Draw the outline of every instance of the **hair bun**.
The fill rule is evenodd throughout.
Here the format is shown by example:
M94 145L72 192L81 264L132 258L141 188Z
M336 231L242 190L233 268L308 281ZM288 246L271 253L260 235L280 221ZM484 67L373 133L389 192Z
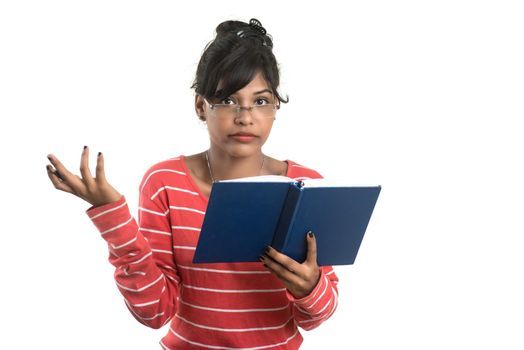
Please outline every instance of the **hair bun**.
M230 33L235 33L242 29L249 25L248 24L244 22L232 20L228 20L221 23L217 26L216 30L217 36L224 36Z
M244 22L239 21L231 20L226 21L219 24L216 29L217 37L220 37L232 34L236 34L239 38L255 38L263 45L272 48L273 44L271 38L267 33L266 29L262 25L260 21L253 17L249 22L249 24Z

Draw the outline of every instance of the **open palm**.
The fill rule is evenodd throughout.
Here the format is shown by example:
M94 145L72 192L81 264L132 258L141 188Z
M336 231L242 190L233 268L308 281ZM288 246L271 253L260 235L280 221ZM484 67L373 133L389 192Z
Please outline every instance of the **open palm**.
M93 178L90 171L88 162L89 156L89 150L87 146L84 146L81 157L80 169L81 177L70 172L54 155L50 154L47 157L52 165L47 165L47 172L50 179L56 189L70 193L85 200L95 207L116 201L121 198L121 194L107 182L104 171L104 159L102 153L99 152L97 159L96 172L96 177Z

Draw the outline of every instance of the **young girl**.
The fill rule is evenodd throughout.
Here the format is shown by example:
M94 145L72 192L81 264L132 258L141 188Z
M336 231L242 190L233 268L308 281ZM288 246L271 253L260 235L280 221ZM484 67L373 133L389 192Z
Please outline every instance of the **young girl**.
M263 154L262 147L269 135L281 102L288 103L278 94L279 74L277 63L272 51L272 41L259 21L253 19L248 23L233 21L222 22L216 29L216 38L207 47L201 58L194 83L196 115L207 124L210 140L209 149L197 154L172 158L153 165L144 175L140 185L138 224L131 215L125 198L107 182L104 173L104 157L98 153L95 179L91 174L88 165L89 148L85 145L81 158L81 177L71 174L53 154L48 156L52 165L47 166L49 178L57 189L74 194L93 205L86 212L109 245L109 262L116 267L115 280L127 306L137 320L150 327L159 328L170 322L169 330L160 343L163 349L298 349L303 339L297 327L307 330L315 328L332 315L337 306L337 277L331 267L318 267L316 260L316 245L313 232L307 233L308 253L305 262L297 262L270 247L260 254L260 263L191 264L213 181L259 175L283 175L297 179L321 177L317 172L289 160L281 161Z

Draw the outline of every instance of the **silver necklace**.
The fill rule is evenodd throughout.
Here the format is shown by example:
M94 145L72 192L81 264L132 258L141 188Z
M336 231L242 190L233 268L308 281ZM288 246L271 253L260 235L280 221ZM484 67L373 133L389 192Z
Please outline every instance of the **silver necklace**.
M208 150L206 150L205 155L206 160L209 172L212 182L212 183L216 181L214 178L210 164L208 154ZM259 171L259 176L263 168L265 160L265 155L263 155L263 157L261 167Z

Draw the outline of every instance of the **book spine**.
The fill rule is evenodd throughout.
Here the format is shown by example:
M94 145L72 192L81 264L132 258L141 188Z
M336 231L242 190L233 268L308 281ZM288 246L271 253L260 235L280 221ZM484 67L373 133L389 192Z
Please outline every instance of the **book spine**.
M280 252L285 248L287 242L288 234L291 228L292 223L294 219L302 191L303 184L302 182L290 183L289 188L282 211L280 215L271 246Z

